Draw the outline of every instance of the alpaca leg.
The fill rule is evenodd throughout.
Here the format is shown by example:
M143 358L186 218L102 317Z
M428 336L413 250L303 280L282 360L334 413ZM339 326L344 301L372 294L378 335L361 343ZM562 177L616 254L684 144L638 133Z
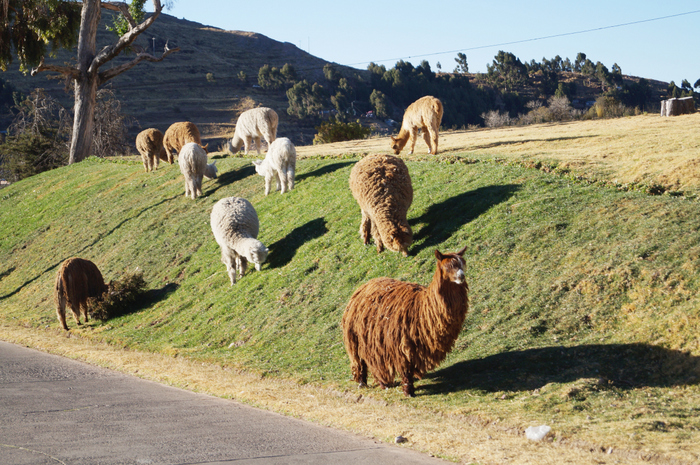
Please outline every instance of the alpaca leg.
M294 186L295 178L295 167L293 166L288 166L286 171L287 189L289 191L293 190Z
M351 363L351 371L354 381L358 383L360 387L367 387L367 363L358 356L358 344L356 336L354 333L350 332L348 339L348 347L346 347Z
M79 310L82 310L82 313L84 317L84 319L86 323L89 321L88 314L88 308L87 301L80 306Z
M437 154L438 146L438 132L437 128L434 129L431 127L427 129L427 136L424 131L425 140L428 145L429 149L429 153L433 154L433 155Z
M57 315L60 325L64 330L68 330L66 322L65 313L66 301L65 296L61 291L61 293L57 307Z
M230 280L232 287L236 282L236 265L234 261L235 260L233 255L236 254L232 250L225 246L221 247L221 261L225 264Z
M254 138L255 141L257 152L260 156L261 152L261 139L259 136Z
M361 223L359 233L362 240L365 245L369 244L370 240L371 233L372 227L372 223L370 218L363 209Z
M275 175L276 183L276 190L280 190L283 195L286 191L286 186L284 182L283 181L281 172L275 170L274 175Z
M432 137L432 132L428 131L428 127L423 127L422 130L422 135L425 142L429 150L429 154L433 154Z
M247 259L243 256L237 254L236 257L236 268L238 272L238 276L240 280L245 274L247 270Z
M380 234L375 223L372 223L371 232L372 237L374 240L377 248L377 252L379 253L383 252L384 248L384 246L381 235Z
M252 142L253 140L251 136L246 136L244 140L244 154L247 155L251 147Z
M198 177L194 180L195 186L195 199L197 196L201 196L203 195L202 190L202 177Z
M270 189L271 189L272 175L268 173L265 177L265 194L266 196L269 195Z
M364 360L359 359L354 366L353 369L354 380L358 383L358 387L367 387L367 366Z
M416 128L412 128L410 134L410 139L411 149L409 153L409 154L413 154L415 149L416 140L418 135L418 129Z
M414 381L412 371L409 370L403 374L402 381L404 394L409 397L414 397L415 395Z
M152 161L153 170L157 170L157 167L158 169L160 159L158 155L156 154L154 155L153 156L153 163Z
M81 325L80 316L80 307L76 304L75 306L74 304L69 302L69 306L72 310L73 316L77 324L77 325Z

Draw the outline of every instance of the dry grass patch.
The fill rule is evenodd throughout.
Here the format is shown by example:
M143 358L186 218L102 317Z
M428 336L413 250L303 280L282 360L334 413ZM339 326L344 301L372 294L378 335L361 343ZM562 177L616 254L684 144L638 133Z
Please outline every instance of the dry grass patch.
M283 414L390 442L399 434L408 439L407 446L422 452L463 463L510 463L528 465L579 465L623 462L629 464L671 463L651 452L627 451L554 435L541 442L533 442L526 439L523 430L500 420L493 421L474 412L434 412L414 408L406 403L396 402L388 403L380 398L375 398L372 390L347 391L334 387L325 387L272 378L226 369L216 365L193 361L186 358L128 350L84 339L74 332L66 334L56 330L41 331L0 324L0 338L6 341L93 364L184 389L230 399Z
M700 113L664 119L656 114L615 119L582 121L576 122L462 131L444 131L440 133L439 154L467 155L483 160L503 159L507 161L529 163L540 162L550 164L592 180L603 180L622 184L637 183L657 183L672 191L689 191L693 193L700 191L700 133ZM317 155L336 156L346 154L388 153L390 149L390 138L382 137L365 140L297 148L298 157ZM416 157L427 156L427 147L421 138L416 145Z

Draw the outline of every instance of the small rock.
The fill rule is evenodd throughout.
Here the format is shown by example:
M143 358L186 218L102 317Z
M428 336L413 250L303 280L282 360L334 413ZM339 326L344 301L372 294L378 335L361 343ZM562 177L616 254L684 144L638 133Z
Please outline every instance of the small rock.
M534 427L528 427L525 431L527 438L534 441L540 441L551 431L551 427L544 425Z
M408 441L409 440L400 435L395 438L395 443L398 444L404 443Z

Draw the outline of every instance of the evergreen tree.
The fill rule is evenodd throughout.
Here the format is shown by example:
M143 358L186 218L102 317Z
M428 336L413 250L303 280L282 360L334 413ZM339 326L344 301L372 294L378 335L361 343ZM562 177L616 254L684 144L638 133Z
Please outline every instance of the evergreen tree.
M468 69L467 57L465 53L460 52L457 54L457 58L454 59L457 64L454 71L456 73L462 74L466 74L469 72Z

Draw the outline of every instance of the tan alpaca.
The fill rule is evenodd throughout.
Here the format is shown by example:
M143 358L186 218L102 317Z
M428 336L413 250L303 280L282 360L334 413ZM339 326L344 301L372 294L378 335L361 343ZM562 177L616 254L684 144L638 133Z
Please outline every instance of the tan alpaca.
M438 133L443 114L443 106L440 100L431 96L425 96L412 103L405 111L401 128L399 134L395 137L391 136L392 144L392 149L397 156L400 153L410 138L411 144L410 154L414 153L418 130L421 130L425 141L428 146L430 154L436 154L438 147Z

